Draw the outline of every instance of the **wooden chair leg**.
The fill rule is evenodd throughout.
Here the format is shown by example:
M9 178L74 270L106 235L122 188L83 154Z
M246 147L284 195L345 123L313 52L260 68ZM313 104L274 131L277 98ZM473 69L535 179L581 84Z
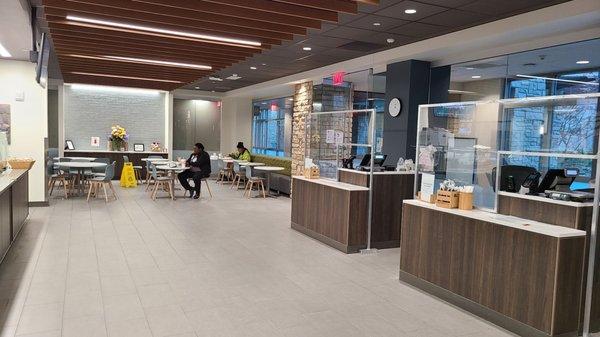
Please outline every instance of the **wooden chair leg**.
M106 183L102 182L104 183L101 183L104 193L105 198L105 202L108 202L108 197L106 187Z
M118 198L116 192L112 183L113 182L108 182L108 186L109 186L113 194L114 199L117 200L118 200Z
M48 190L49 188L49 194L51 197L55 184L56 184L56 180L55 178L51 178L50 182L49 183Z
M168 187L168 191L170 196L172 200L175 200L174 197L173 185L174 181L171 181L167 182Z
M152 192L151 196L154 201L156 198L156 196L158 188L159 182L157 181L155 181L155 185L152 191Z
M265 189L263 181L261 179L260 184L260 185L262 189L263 198L266 198Z
M211 198L213 198L212 192L210 188L210 186L208 180L204 180L205 184ZM239 187L238 188L239 190Z
M88 193L87 198L88 203L93 189L95 185L95 182L91 182L91 184L90 184Z

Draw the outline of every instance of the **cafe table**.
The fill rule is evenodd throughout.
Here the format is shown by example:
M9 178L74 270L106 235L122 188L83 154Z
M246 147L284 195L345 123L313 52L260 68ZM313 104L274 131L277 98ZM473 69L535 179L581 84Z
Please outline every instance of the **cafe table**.
M252 168L253 170L265 172L267 175L267 189L269 193L269 196L272 196L270 188L271 173L281 171L285 170L284 169L283 167L271 166L257 166Z
M60 169L76 169L78 172L75 178L75 184L78 190L78 195L82 195L84 192L83 179L85 170L95 168L106 167L107 165L106 163L94 162L80 162L74 161L76 162L59 162L58 165Z
M189 168L189 167L180 166L179 164L173 167L172 167L168 165L159 165L157 164L155 169L165 171L171 176L173 180L171 181L173 193L173 199L176 199L174 193L175 189L175 185L176 173L182 172Z
M148 161L152 163L155 162L166 162L170 161L169 159L165 158L142 158L141 161Z

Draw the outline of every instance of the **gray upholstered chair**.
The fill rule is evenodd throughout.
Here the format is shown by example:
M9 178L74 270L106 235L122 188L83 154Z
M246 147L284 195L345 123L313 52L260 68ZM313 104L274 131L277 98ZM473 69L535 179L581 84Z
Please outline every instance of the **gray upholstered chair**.
M163 176L159 176L155 165L152 165L151 175L155 185L152 191L152 199L154 200L156 199L156 195L158 191L159 186L162 186L164 190L168 192L172 200L174 200L174 194L173 187L174 179L171 175Z
M113 163L105 167L104 176L99 176L89 179L90 186L89 189L87 199L89 201L91 195L98 196L98 188L101 186L104 192L105 200L108 203L108 195L106 189L107 184L113 193L113 197L117 200L117 195L113 185L112 184L112 179L114 178L116 162L113 161Z

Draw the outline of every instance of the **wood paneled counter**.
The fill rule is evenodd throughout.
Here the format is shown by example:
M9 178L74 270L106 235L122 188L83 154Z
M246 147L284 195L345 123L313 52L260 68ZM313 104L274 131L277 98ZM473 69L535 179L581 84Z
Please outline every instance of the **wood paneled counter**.
M28 174L29 170L19 169L15 169L0 174L0 258L3 259L11 244L17 236L26 220L29 214L28 181Z
M114 151L100 150L96 151L76 150L65 150L64 153L65 157L82 157L105 158L109 158L111 162L116 161L115 173L114 180L119 180L122 170L124 161L123 160L123 155L127 155L130 161L135 165L142 166L142 177L146 177L146 163L140 159L146 158L152 155L168 158L168 154L164 152L156 152L146 151L142 152L126 151Z
M400 280L409 283L517 333L528 336L550 336L577 332L583 277L586 235L585 231L476 210L468 211L440 208L435 205L416 200L405 200L403 212L400 266Z

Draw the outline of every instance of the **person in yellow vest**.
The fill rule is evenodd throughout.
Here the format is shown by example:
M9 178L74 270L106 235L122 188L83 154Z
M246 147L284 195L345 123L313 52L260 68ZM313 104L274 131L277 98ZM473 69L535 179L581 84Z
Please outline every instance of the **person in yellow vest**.
M238 160L245 161L251 161L251 154L249 150L244 146L243 142L238 142L237 147L237 153L232 156L233 157Z

